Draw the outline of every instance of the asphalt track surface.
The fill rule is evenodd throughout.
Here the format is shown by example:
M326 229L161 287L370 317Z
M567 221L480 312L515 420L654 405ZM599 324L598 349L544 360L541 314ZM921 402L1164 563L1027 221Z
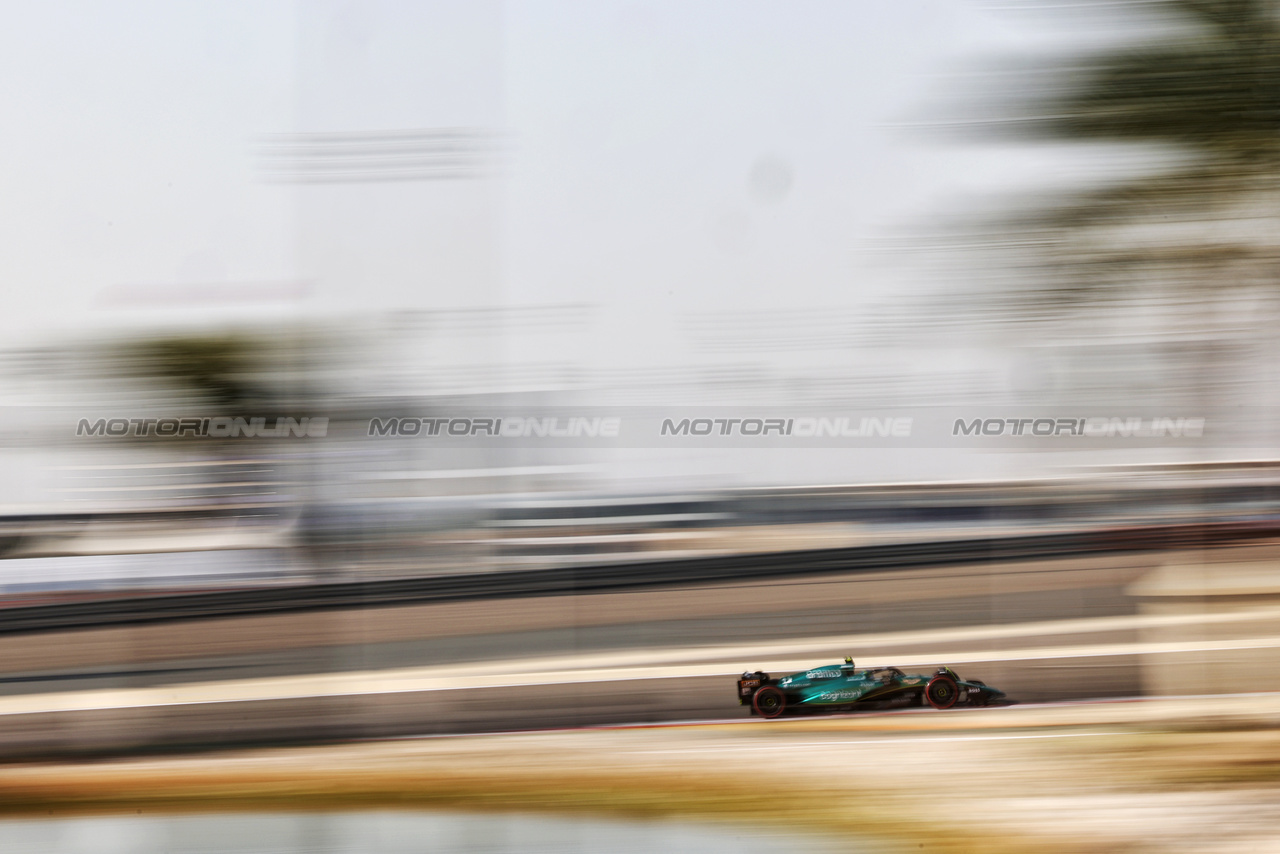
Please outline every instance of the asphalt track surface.
M164 748L182 749L420 734L447 734L748 717L733 693L735 673L754 668L799 669L853 655L863 664L895 664L915 673L946 663L1027 703L1141 695L1141 658L1154 652L1130 585L1156 566L1189 554L1127 549L1109 554L1033 560L1001 560L614 589L207 617L0 636L0 753L14 757ZM1208 561L1274 557L1270 544L1190 553ZM1272 615L1253 615L1264 625L1278 624ZM1260 636L1249 643L1280 644L1280 640Z

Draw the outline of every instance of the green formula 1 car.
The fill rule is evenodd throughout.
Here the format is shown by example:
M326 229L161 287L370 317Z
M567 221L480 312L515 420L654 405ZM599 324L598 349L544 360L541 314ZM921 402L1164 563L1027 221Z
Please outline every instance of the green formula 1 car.
M788 712L846 711L857 709L930 704L937 709L947 709L959 704L984 706L1005 700L1005 693L977 680L964 680L948 667L942 667L930 676L907 674L895 667L855 668L852 658L846 658L844 664L822 666L776 679L761 671L744 673L737 681L739 704L750 705L752 713L767 718L776 718Z

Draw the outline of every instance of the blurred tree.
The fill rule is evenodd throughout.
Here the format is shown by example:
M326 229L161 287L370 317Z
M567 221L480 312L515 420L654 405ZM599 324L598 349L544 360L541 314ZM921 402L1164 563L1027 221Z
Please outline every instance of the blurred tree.
M89 343L87 351L91 379L110 386L117 402L133 417L179 418L193 416L258 419L270 430L278 418L307 418L319 415L325 387L325 357L336 347L336 339L328 330L237 327L230 330L146 335ZM139 435L135 429L119 439L118 444L150 448L154 465L166 466L169 453L199 464L166 471L162 495L165 506L189 509L229 508L252 504L258 513L275 513L288 504L286 498L303 501L313 488L312 446L306 442L289 444L186 432L167 436L151 430ZM155 497L130 481L131 496Z
M997 294L1005 312L1015 311L1024 317L1052 318L1075 309L1110 305L1142 291L1162 290L1163 298L1192 304L1224 295L1227 284L1275 284L1274 267L1280 252L1280 86L1280 4L1274 0L1129 0L1115 5L1150 22L1146 37L1062 63L1016 64L1002 78L1016 93L976 125L997 138L1052 143L1130 143L1161 147L1171 166L1128 180L1044 200L998 219L996 243L1013 256L1016 288Z
M111 374L169 394L175 403L204 408L219 415L272 417L295 414L286 410L313 402L316 392L317 356L326 340L321 333L284 335L241 331L168 336L123 341L107 345L100 354L102 367Z
M264 395L259 388L261 379L246 363L246 357L259 349L249 336L238 335L176 337L137 342L123 347L118 356L131 374L143 378L157 378L177 386L200 401L229 412L243 411L256 405Z
M1066 189L1007 199L989 215L976 215L971 204L945 233L929 279L948 281L948 291L933 302L934 326L962 337L995 338L1018 353L1018 366L1042 353L1051 381L1023 382L1017 393L1055 401L1192 403L1208 410L1265 397L1275 349L1273 326L1280 309L1280 34L1280 0L1119 0L1040 9L1043 15L1096 15L1093 44L1058 59L1041 55L1011 59L982 71L978 96L951 100L963 112L947 125L979 141L1039 145L1055 157L1072 148L1100 157L1097 173L1081 166ZM1027 0L1018 11L1035 10L1037 0Z

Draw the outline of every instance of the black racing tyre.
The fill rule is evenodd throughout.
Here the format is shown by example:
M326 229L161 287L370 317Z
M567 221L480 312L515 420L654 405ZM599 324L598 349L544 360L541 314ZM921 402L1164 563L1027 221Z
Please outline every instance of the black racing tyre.
M956 704L959 698L959 690L957 684L948 676L937 676L927 684L924 694L929 703L936 709L946 709Z
M781 690L773 686L763 686L756 691L752 700L752 707L757 714L764 718L777 718L784 712L786 705L785 695Z

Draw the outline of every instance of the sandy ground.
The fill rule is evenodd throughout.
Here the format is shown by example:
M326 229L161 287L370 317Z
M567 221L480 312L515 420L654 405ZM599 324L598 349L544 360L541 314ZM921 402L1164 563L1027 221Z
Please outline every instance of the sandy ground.
M110 760L79 764L13 764L0 767L0 810L12 815L179 810L420 806L664 816L777 826L803 833L881 838L904 850L983 851L1186 851L1209 852L1280 851L1280 694L889 714L374 741L327 746Z

